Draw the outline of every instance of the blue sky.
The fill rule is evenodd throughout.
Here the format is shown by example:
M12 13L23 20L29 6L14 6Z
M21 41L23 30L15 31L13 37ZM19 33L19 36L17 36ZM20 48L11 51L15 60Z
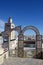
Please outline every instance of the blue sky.
M13 21L13 22L16 26L21 25L22 25L22 27L29 25L30 25L34 26L38 28L41 34L43 34L43 0L0 0L0 27L0 31L2 31L4 26L4 23L7 22L9 17L12 17ZM2 21L3 23L3 25L1 25ZM30 32L29 31L29 33L30 33Z

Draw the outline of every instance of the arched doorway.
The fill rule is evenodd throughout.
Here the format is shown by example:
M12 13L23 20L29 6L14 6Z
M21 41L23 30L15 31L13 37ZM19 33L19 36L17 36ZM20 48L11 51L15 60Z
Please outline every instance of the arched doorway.
M32 26L28 26L24 27L22 31L20 33L18 39L19 37L18 44L18 51L19 49L18 54L19 57L23 57L23 48L24 40L24 36L23 36L25 31L31 29L36 33L36 39L35 43L36 47L36 57L39 58L41 57L42 46L41 41L41 36L38 29L36 27Z
M24 47L24 57L29 57L27 58L31 57L35 57L36 53L36 49L35 45L36 41L35 43L36 39L36 34L33 30L29 29L30 30L26 30L24 33L24 45L23 43Z

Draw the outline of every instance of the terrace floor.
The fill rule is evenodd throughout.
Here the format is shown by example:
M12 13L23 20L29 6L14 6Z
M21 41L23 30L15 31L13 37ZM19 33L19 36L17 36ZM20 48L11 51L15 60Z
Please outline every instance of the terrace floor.
M39 59L29 58L24 58L12 57L7 58L9 59L5 59L3 64L1 65L43 65L43 60Z

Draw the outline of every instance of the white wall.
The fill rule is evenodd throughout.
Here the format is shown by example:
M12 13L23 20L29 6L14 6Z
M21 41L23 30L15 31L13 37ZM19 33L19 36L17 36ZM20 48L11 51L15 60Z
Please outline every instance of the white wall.
M43 42L42 44L42 49L43 47Z

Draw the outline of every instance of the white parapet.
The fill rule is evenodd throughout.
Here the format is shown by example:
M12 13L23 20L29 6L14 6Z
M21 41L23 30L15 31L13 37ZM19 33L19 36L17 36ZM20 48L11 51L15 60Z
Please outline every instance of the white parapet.
M4 62L4 59L7 59L9 56L9 51L4 51L4 49L2 48L0 48L0 65Z
M3 52L4 54L4 49L2 48L0 48L0 64L2 64L4 60L4 55Z

